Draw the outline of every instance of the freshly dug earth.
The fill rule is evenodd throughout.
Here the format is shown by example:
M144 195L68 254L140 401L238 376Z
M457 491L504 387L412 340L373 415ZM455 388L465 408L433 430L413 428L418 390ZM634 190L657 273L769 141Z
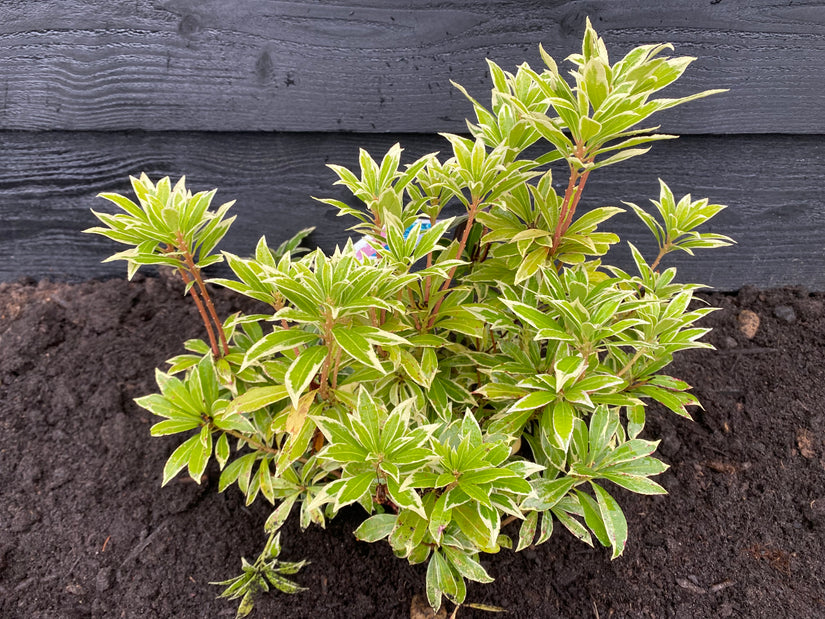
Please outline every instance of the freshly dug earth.
M150 438L151 417L131 400L154 390L153 369L181 350L183 339L202 335L198 315L175 283L155 277L129 282L114 280L73 285L27 282L0 285L0 476L0 616L6 618L143 617L232 617L235 603L215 599L219 589L207 583L237 575L242 554L252 559L260 551L268 506L259 502L247 509L235 488L218 494L215 469L201 487L183 477L160 489L162 465L179 440ZM711 294L708 301L722 309L705 320L718 351L693 351L679 356L670 373L692 383L705 408L693 423L656 408L649 413L648 436L663 438L659 455L673 467L659 479L671 495L645 498L616 490L631 526L625 555L611 562L606 549L586 547L558 526L549 543L517 554L507 551L484 559L495 583L469 586L468 601L505 607L509 617L825 617L825 314L822 295L798 290L757 291L745 288L736 295ZM411 599L424 588L425 569L394 558L387 543L358 543L351 534L363 514L351 508L323 529L314 526L302 534L293 520L282 534L285 560L309 559L312 563L295 578L309 590L292 597L276 593L258 597L255 617L409 617ZM218 292L217 305L222 316L241 308L236 297ZM462 608L458 617L494 616Z

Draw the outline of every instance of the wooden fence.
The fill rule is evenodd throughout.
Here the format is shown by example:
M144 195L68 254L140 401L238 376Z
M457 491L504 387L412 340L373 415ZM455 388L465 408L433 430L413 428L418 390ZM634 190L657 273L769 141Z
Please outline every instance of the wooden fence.
M123 273L122 265L99 264L114 248L107 240L79 233L94 222L87 209L107 207L93 196L102 191L128 191L128 174L186 176L194 189L220 188L219 198L236 199L238 220L227 238L226 249L248 254L262 233L273 243L307 225L318 226L310 240L328 250L346 237L346 222L310 197L343 197L325 163L355 166L359 146L379 155L397 141L410 157L445 148L438 131L462 132L472 107L449 82L456 80L482 101L489 99L485 56L509 70L525 60L539 67L538 43L559 60L578 49L586 15L590 17L615 59L637 44L670 41L678 54L698 57L672 94L726 87L730 92L672 110L659 118L663 131L682 134L682 139L657 145L645 156L594 174L582 203L593 206L631 201L642 205L657 194L659 176L675 190L730 205L712 229L734 236L739 245L677 262L684 277L731 290L746 284L769 286L800 284L825 290L825 213L822 186L825 169L825 4L814 2L721 0L641 2L539 0L404 2L393 0L331 1L107 0L3 1L0 12L0 281L26 276L72 280ZM644 246L647 237L633 218L621 216L615 231ZM618 260L626 261L628 252L618 249Z

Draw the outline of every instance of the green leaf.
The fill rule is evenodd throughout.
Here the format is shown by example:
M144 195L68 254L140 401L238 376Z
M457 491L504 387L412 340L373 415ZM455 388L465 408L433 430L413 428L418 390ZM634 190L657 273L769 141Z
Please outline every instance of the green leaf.
M535 492L535 497L529 497L524 501L523 505L525 509L534 509L540 511L544 511L553 508L575 485L577 480L574 477L567 476L551 480L542 479L533 481L532 485Z
M194 444L190 452L188 466L188 470L190 477L199 485L209 459L212 454L212 436L209 426L204 425L198 437L198 442Z
M240 603L236 613L236 619L241 619L249 615L254 608L254 601L252 591L247 591L244 595Z
M672 411L681 416L691 419L690 414L686 411L685 404L695 404L695 398L689 394L678 392L674 392L651 385L643 385L636 388L636 392L650 397L662 404Z
M279 473L300 457L307 451L309 444L316 429L316 425L314 421L311 417L307 416L297 433L290 434L289 438L283 446L277 460L276 467Z
M622 151L605 159L601 159L596 163L589 168L592 170L611 165L638 156L645 154L650 150L650 146L646 148L630 148Z
M531 545L535 537L536 529L538 520L539 512L534 511L529 513L522 523L519 534L519 541L515 551L518 552Z
M568 402L563 400L556 403L553 409L553 428L556 436L563 450L567 451L573 432L574 426L575 412L573 406Z
M464 534L469 538L484 552L497 552L499 548L496 539L498 535L498 526L483 513L484 508L476 503L467 503L452 509L452 518Z
M399 483L393 478L388 476L387 481L387 490L392 501L398 506L412 511L418 514L423 518L427 517L421 499L415 490L411 488L403 490L401 490ZM386 467L389 463L384 463L382 466Z
M386 373L381 363L371 345L367 339L358 333L346 327L334 327L332 331L334 339L343 350L354 359L366 365L374 368L383 374Z
M198 419L191 418L193 419L182 420L172 419L165 420L153 425L150 430L150 434L153 436L161 436L174 434L187 431L199 426L202 422Z
M276 571L281 571L281 567L276 570L264 570L267 577L272 586L281 591L288 594L294 594L307 589L295 583L279 575ZM298 565L303 565L303 562Z
M264 456L259 466L257 478L259 487L261 492L269 503L274 504L275 500L273 484L269 458Z
M200 421L200 415L183 409L169 399L160 394L155 393L135 399L136 404L158 416L170 419L185 420L193 420Z
M640 404L641 405L631 405L626 408L628 421L627 426L627 430L629 438L634 439L639 435L644 428L645 424L645 406Z
M280 529L288 517L295 503L300 496L300 492L297 492L285 498L272 513L267 520L264 527L265 531L270 534Z
M314 346L305 350L292 362L285 375L284 380L284 385L291 399L293 406L297 408L300 397L304 391L309 385L323 364L328 354L328 349L324 346Z
M426 592L428 601L434 612L438 612L441 606L443 593L440 586L439 569L438 561L443 561L438 552L434 552L431 557L428 566L426 574Z
M215 447L215 456L221 469L223 469L228 459L230 452L229 442L225 433L221 433Z
M389 542L397 556L409 556L412 551L421 543L428 530L428 519L419 515L411 510L403 509L398 513L396 524L389 537ZM424 499L430 507L435 500L433 494L427 494Z
M606 479L632 492L640 494L649 495L667 494L667 491L662 486L646 477L623 473L609 472L600 472L598 477Z
M540 532L538 538L535 542L535 545L539 545L545 543L551 536L553 532L553 517L551 511L546 511L542 513Z
M515 283L518 284L535 274L538 270L545 262L549 253L549 247L544 246L541 246L531 251L521 262L515 276Z
M509 408L508 413L530 410L534 410L540 408L549 404L555 400L557 396L556 394L548 391L535 391L521 398Z
M554 373L556 381L556 390L561 391L571 386L574 381L583 373L587 366L587 361L583 358L577 355L558 358L554 364Z
M528 420L534 415L534 409L530 408L513 410L512 406L511 408L501 413L496 414L487 428L488 434L503 434L513 436L520 434Z
M393 530L399 517L394 514L376 514L363 522L354 532L355 537L360 541L373 542L380 540L388 536Z
M248 486L253 466L258 457L258 453L249 453L238 458L229 464L224 470L221 475L218 488L219 492L223 492L228 486L237 481L240 489L245 493Z
M476 560L473 556L457 549L444 545L442 549L446 557L455 568L459 575L473 581L483 583L488 583L494 580Z
M568 512L559 508L552 508L552 513L569 532L581 541L592 547L593 546L592 537L586 527L585 527L575 518Z
M436 502L430 515L430 519L428 525L429 531L436 543L439 544L444 530L452 519L452 510L446 507L450 494L450 490L442 494Z
M285 350L289 350L319 340L318 335L298 329L278 329L268 334L254 344L246 353L241 369L242 370L259 360Z
M343 483L335 498L335 503L336 509L360 500L364 495L368 493L373 482L376 481L376 475L372 470L347 479L342 479Z
M168 459L164 467L162 486L164 486L181 470L188 465L192 451L196 446L200 447L200 435L196 434L189 438L174 451Z
M287 389L284 385L267 385L269 386L253 387L232 401L230 407L232 411L240 413L250 413L285 399L289 396Z
M620 507L613 497L597 484L591 481L590 483L597 497L598 506L606 535L609 540L613 550L612 558L615 559L623 553L628 535L627 523L624 515Z
M586 524L603 546L607 547L611 545L611 540L609 536L604 522L602 516L600 507L594 499L585 493L578 490L575 491L582 509Z

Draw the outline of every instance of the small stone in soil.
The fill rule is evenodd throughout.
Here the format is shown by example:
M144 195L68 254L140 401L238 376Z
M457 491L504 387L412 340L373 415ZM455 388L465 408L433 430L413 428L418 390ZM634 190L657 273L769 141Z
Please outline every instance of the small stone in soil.
M760 325L760 318L755 312L746 309L741 311L738 316L739 328L742 333L749 339L752 339L756 334Z
M773 312L774 316L775 316L786 323L791 324L796 321L796 314L793 308L787 305L779 305L774 308Z
M663 436L661 445L663 454L667 457L673 458L680 450L683 444L676 434L672 434L668 433Z
M809 459L814 458L816 454L814 450L814 447L810 432L804 428L797 429L797 444L800 453L804 458Z
M737 347L738 343L735 338L726 335L723 339L723 349L732 349Z

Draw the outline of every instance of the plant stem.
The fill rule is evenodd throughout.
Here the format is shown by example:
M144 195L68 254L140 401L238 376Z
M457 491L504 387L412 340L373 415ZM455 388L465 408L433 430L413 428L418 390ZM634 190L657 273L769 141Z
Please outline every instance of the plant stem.
M189 287L189 293L193 300L200 314L202 320L206 329L212 352L215 357L219 357L219 350L218 345L211 322L197 290L194 286L188 286L192 281L184 268L181 265L178 270L186 286Z
M213 304L200 273L200 270L195 263L192 255L185 241L180 230L177 234L178 248L183 254L188 269L195 281L219 336L223 350L224 355L229 354L229 348L226 340L221 321L218 318Z
M342 349L339 348L336 353L334 362L334 366L332 376L332 381L331 388L336 391L337 387L337 384L339 367L342 355Z
M643 349L638 349L634 355L627 363L616 375L620 377L630 370L632 366L638 359L642 355Z
M215 429L242 440L246 442L250 447L263 452L274 455L278 455L281 451L267 446L237 431L229 429L215 428Z
M571 200L567 215L563 224L562 235L566 232L572 222L572 219L575 212L585 185L589 176L590 170L588 169L581 175L574 195Z
M571 166L571 170L569 182L563 200L558 224L554 233L553 242L553 251L556 251L561 238L565 234L571 223L585 185L589 175L590 169L579 175L579 171Z
M658 255L654 261L650 266L651 271L655 271L656 267L660 264L661 259L668 253L670 244L668 240L664 245L659 251Z
M565 192L559 215L559 219L554 232L553 243L553 251L555 252L558 246L559 241L562 235L562 230L563 223L566 219L570 201L572 197L578 177L578 171L571 165L568 185Z
M502 529L506 526L515 521L519 518L515 517L517 516L511 515L505 519L501 522L500 528Z
M468 213L468 218L460 242L458 252L456 258L460 260L464 252L479 204L479 200L475 198L470 205ZM435 307L431 313L431 317L427 325L427 329L431 329L434 324L439 310L446 295L442 295L437 302ZM442 292L446 291L450 285L457 269L459 265L455 265L450 271L447 278L441 288Z

